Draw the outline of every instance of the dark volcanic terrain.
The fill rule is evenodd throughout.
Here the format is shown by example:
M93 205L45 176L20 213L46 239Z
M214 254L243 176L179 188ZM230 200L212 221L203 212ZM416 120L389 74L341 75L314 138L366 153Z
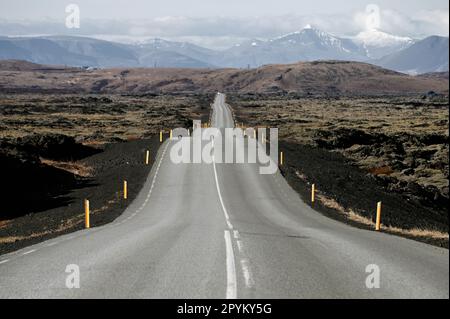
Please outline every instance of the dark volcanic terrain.
M238 122L251 127L259 126L279 128L280 147L285 155L284 174L293 187L308 201L311 184L315 183L318 189L318 196L322 211L330 216L369 228L373 228L377 201L383 201L383 224L386 231L431 242L448 248L449 148L448 130L449 126L448 105L448 96L425 95L413 97L301 98L291 96L277 97L266 95L229 95L229 102L234 108Z

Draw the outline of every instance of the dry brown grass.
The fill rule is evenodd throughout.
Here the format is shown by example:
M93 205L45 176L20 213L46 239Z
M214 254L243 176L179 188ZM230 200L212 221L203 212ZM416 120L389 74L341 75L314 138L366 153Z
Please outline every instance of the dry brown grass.
M82 177L91 177L93 173L93 168L83 163L79 162L75 162L69 161L70 162L62 161L58 161L47 159L41 158L41 163L50 166L63 170L64 170L73 174Z
M0 228L3 228L7 226L10 222L9 220L0 220Z
M317 197L320 202L325 206L345 216L347 219L362 225L369 226L375 229L375 223L370 219L357 213L352 210L347 210L343 207L335 200L322 194L318 194ZM394 234L416 238L428 238L444 240L449 240L449 234L434 230L422 229L418 228L408 229L404 229L396 227L388 226L382 224L381 226L383 231Z
M390 166L382 166L380 167L376 167L368 169L369 173L373 174L374 175L390 175L394 172Z
M104 145L105 145L106 142L104 141L99 141L94 140L90 141L86 141L80 144L87 146L90 146L96 148L100 148Z
M390 227L385 227L386 231L390 233L401 235L406 235L411 237L422 238L430 238L444 240L449 240L449 235L450 234L441 232L434 230L430 230L417 228L409 229L404 229L388 226Z
M105 211L111 207L113 205L119 201L118 197L118 193L116 192L116 197L106 202L102 207L95 209L91 211L91 214L98 214ZM84 218L84 215L81 216Z
M305 175L299 171L296 171L295 173L298 178L303 181L307 181L308 180L306 176L307 175Z
M63 222L57 229L53 230L45 230L47 231L33 233L27 236L16 236L0 237L0 244L4 244L17 242L18 241L27 240L44 236L51 234L59 234L69 229L70 229L83 222L83 219L79 218L85 215L79 215L75 217L74 217Z
M126 137L127 141L132 141L140 139L140 136L138 135L129 135L127 136Z

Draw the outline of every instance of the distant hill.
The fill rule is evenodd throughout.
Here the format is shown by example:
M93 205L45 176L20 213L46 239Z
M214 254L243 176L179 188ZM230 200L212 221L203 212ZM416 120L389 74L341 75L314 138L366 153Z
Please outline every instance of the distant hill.
M72 55L76 55L79 59L72 63L64 63L68 65L79 66L112 67L135 67L139 66L139 62L138 57L134 50L128 45L101 40L84 37L58 36L44 37L44 39L50 41Z
M14 71L8 66L6 70L2 70L0 65L0 92L16 91L110 93L135 94L158 93L173 93L188 92L192 93L221 91L226 92L255 93L294 93L304 95L376 95L389 94L393 95L412 94L421 94L431 91L448 94L448 79L411 76L381 68L370 64L355 62L328 61L307 62L285 65L270 65L248 70L232 69L155 68L113 69L84 70L71 68L64 71L51 69Z
M37 70L41 69L46 66L26 61L20 60L0 60L0 71L30 71Z
M214 67L214 61L217 51L212 50L205 48L186 42L179 42L169 41L157 38L148 40L143 43L136 46L136 50L140 57L140 61L142 65L152 66L156 64L157 67ZM182 61L182 63L178 62L177 65L171 65L172 59L168 59L165 55L169 55L172 54L175 60L178 55L178 61Z
M165 67L190 67L194 68L211 67L209 63L182 53L183 51L179 44L175 42L166 42L173 45L166 48L162 48L150 45L129 45L83 37L59 36L43 37L29 38L25 37L19 38L8 38L4 37L0 38L0 59L16 59L25 60L36 63L74 66L78 67L82 66L101 67L105 68L112 67L152 67L156 66Z
M450 80L449 79L449 73L448 71L446 72L434 72L421 74L418 76L425 78L442 79Z
M96 59L90 56L80 54L76 52L71 52L54 41L44 38L11 38L7 40L4 39L0 41L0 57L3 59L19 59L42 64L65 65L75 66L88 65L93 65L97 64Z
M444 72L449 70L449 37L432 36L420 41L403 50L384 57L374 63L383 67L402 72L412 74L417 74L433 72Z

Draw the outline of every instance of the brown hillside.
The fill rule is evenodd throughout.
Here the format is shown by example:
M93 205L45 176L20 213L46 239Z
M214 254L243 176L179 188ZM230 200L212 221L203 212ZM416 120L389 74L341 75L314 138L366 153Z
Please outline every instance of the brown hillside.
M415 77L391 71L365 63L329 61L299 63L288 65L270 65L251 70L229 69L178 69L174 68L156 69L147 68L125 69L108 69L88 71L74 68L61 69L61 68L36 67L24 64L22 68L17 67L17 60L15 69L4 62L0 62L0 91L47 91L99 93L124 93L141 94L145 93L208 92L220 91L225 92L254 93L275 93L290 92L302 94L334 94L355 95L406 94L424 93L431 91L448 94L448 79L429 77Z

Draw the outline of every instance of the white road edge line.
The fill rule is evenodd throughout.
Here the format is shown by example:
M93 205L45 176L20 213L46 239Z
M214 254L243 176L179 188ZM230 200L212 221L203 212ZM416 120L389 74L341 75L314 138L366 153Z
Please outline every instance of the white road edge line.
M166 153L169 143L167 143L162 153L155 171L155 173L153 177L150 189L143 204L132 214L123 220L113 225L116 226L128 221L137 215L137 213L143 210L147 204L151 196L160 168L162 162Z
M3 264L9 262L9 259L5 259L5 260L0 261L0 264Z
M237 299L237 284L235 266L235 262L230 232L227 230L224 231L224 236L226 248L226 258L227 278L227 282L226 299Z
M22 253L22 255L27 255L32 253L36 251L36 249L31 249L33 250L30 250L26 252Z

